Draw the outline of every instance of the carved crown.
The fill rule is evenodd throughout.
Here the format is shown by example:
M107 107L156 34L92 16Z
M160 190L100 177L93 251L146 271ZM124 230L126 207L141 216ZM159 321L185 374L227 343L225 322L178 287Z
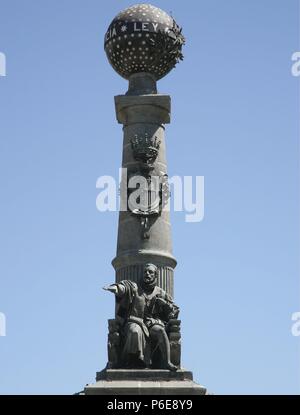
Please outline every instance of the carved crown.
M131 140L131 144L134 158L137 160L147 164L152 164L157 158L161 142L156 136L150 137L146 132L144 136L139 136L136 134Z

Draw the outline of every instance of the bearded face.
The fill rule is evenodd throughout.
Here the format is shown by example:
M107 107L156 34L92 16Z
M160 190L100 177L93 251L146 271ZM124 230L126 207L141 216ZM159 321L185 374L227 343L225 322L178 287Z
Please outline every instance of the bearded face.
M145 285L150 286L155 285L157 277L157 269L154 265L150 264L147 264L145 267L143 281Z

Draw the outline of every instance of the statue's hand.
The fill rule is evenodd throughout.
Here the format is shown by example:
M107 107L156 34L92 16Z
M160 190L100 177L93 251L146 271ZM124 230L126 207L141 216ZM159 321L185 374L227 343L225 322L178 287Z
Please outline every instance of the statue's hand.
M110 292L114 294L117 294L118 293L118 289L116 285L107 285L109 286L104 286L103 289Z

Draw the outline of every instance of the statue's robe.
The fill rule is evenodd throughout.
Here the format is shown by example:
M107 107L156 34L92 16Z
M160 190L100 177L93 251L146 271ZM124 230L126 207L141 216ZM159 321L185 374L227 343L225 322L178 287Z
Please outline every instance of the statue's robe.
M148 341L149 337L149 332L154 325L159 325L165 328L170 318L176 318L180 309L173 303L172 298L164 290L157 286L154 287L152 292L146 294L143 288L130 280L124 280L117 284L118 289L116 314L118 319L121 323L124 336L124 342L122 356L122 361L129 364L131 360L137 360L148 367L151 357L151 352Z

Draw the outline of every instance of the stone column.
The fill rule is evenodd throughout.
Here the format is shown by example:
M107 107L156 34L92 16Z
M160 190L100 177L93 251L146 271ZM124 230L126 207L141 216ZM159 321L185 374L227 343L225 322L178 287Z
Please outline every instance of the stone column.
M165 140L165 124L170 123L170 96L156 93L156 82L150 77L139 74L130 78L129 90L127 94L115 97L116 114L118 122L123 125L124 135L122 165L123 171L121 187L123 207L127 208L128 193L125 189L130 177L140 175L145 177L154 176L167 179L166 145ZM112 263L116 273L116 282L126 279L137 281L143 273L143 267L147 262L154 263L159 269L158 285L173 297L173 273L176 265L176 261L172 254L171 226L168 210L162 209L157 212L146 216L135 214L129 209L125 211L120 211L119 216L117 254ZM156 149L157 153L150 161L149 147ZM144 154L149 153L142 161L140 155L142 147L144 147Z

